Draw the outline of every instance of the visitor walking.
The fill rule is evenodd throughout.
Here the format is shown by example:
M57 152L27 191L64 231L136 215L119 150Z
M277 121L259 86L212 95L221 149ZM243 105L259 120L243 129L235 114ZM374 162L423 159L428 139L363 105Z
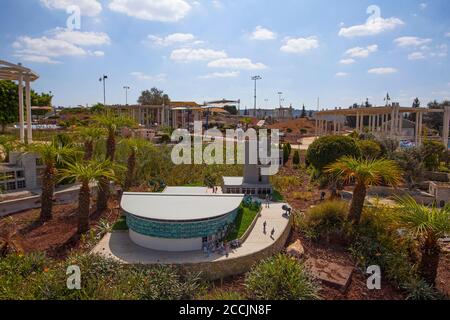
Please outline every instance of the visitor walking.
M263 226L263 233L266 234L267 232L266 227L267 229L267 221L264 221Z
M265 197L266 203L266 208L270 208L270 198L269 194L266 194L266 199Z
M271 232L271 238L274 239L275 229L273 228Z

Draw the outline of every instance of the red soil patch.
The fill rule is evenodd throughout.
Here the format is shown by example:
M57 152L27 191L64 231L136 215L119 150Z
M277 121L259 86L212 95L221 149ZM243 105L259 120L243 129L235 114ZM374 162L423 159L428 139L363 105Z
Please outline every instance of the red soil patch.
M78 205L76 202L71 204L54 206L53 213L53 219L43 224L39 223L39 217L40 209L35 209L22 212L0 219L0 230L13 227L16 232L15 239L19 242L25 253L40 252L44 252L50 257L61 259L65 258L71 250L81 249L82 243L81 239L77 233L77 225L78 221L77 214ZM112 224L119 216L118 201L111 201L107 210L103 212L91 212L90 219L91 229L95 227L101 219L105 219ZM95 202L91 207L95 209Z

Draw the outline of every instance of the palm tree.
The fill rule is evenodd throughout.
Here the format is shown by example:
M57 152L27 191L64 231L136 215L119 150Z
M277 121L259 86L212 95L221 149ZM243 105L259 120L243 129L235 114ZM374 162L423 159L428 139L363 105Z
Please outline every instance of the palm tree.
M76 134L80 137L83 142L84 146L84 161L88 161L92 160L94 152L94 147L96 142L100 140L104 135L105 131L101 128L95 127L82 127L77 130Z
M110 111L108 111L103 114L95 117L94 119L99 126L103 128L107 131L106 152L106 159L113 163L115 159L116 147L116 136L121 128L128 127L132 127L136 126L136 122L131 118L119 115L116 114ZM109 196L109 182L107 178L103 176L99 183L99 191L97 205L97 210L101 211L107 208L107 204Z
M128 156L126 178L125 176L124 190L129 190L132 185L134 180L137 163L137 159L138 155L150 150L152 145L149 141L142 139L132 138L130 139L125 139L120 142L125 145L129 151Z
M367 192L367 188L372 185L378 185L384 183L391 186L397 186L401 181L401 170L394 161L383 159L378 160L364 159L358 159L351 157L344 157L326 168L326 172L332 175L337 179L341 179L345 183L349 183L354 182L356 185L354 191L349 213L349 219L353 221L357 225L360 221L365 199Z
M115 175L112 163L108 161L99 162L93 161L80 163L76 162L72 164L67 164L67 168L61 170L61 179L74 179L81 183L79 194L78 217L78 233L82 234L89 230L90 200L91 191L90 186L91 183L98 182L101 178L105 177L109 179L114 179Z
M30 151L34 152L40 155L42 161L45 166L42 176L42 183L41 206L40 218L41 222L44 222L52 219L53 200L55 185L55 179L58 171L57 164L72 158L76 157L79 151L71 145L64 145L55 139L49 143L40 143L31 145L28 147Z
M438 240L450 233L450 206L440 209L435 206L427 207L416 202L411 196L398 199L399 206L397 212L396 219L400 227L406 229L410 235L420 242L422 253L419 266L421 274L429 284L434 285L436 277L439 260L439 253Z

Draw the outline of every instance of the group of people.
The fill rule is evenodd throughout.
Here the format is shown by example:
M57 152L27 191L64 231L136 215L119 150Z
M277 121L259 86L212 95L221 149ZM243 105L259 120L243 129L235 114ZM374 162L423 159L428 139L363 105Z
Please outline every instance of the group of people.
M240 245L239 240L234 240L230 242L224 241L216 241L212 242L204 243L203 247L203 251L208 257L213 253L217 253L219 254L228 256L231 250L239 247Z
M267 234L267 221L264 221L263 226L263 233L266 234ZM271 238L274 239L275 232L275 228L272 228L270 235Z

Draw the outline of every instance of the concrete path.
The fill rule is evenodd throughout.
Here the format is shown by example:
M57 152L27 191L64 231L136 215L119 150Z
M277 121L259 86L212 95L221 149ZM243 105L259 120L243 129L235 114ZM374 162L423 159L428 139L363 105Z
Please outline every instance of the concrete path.
M123 263L136 264L184 264L210 262L225 260L229 260L248 255L261 251L271 246L283 233L286 229L290 227L288 218L284 217L282 207L284 204L277 203L270 205L270 209L264 207L251 233L241 247L230 252L229 256L214 254L208 256L204 253L200 251L190 252L161 252L152 250L137 246L129 239L128 232L116 232L107 234L92 251L93 254L99 254L105 257L114 259ZM263 234L263 223L267 221L267 233ZM269 237L272 229L276 230L273 238Z

